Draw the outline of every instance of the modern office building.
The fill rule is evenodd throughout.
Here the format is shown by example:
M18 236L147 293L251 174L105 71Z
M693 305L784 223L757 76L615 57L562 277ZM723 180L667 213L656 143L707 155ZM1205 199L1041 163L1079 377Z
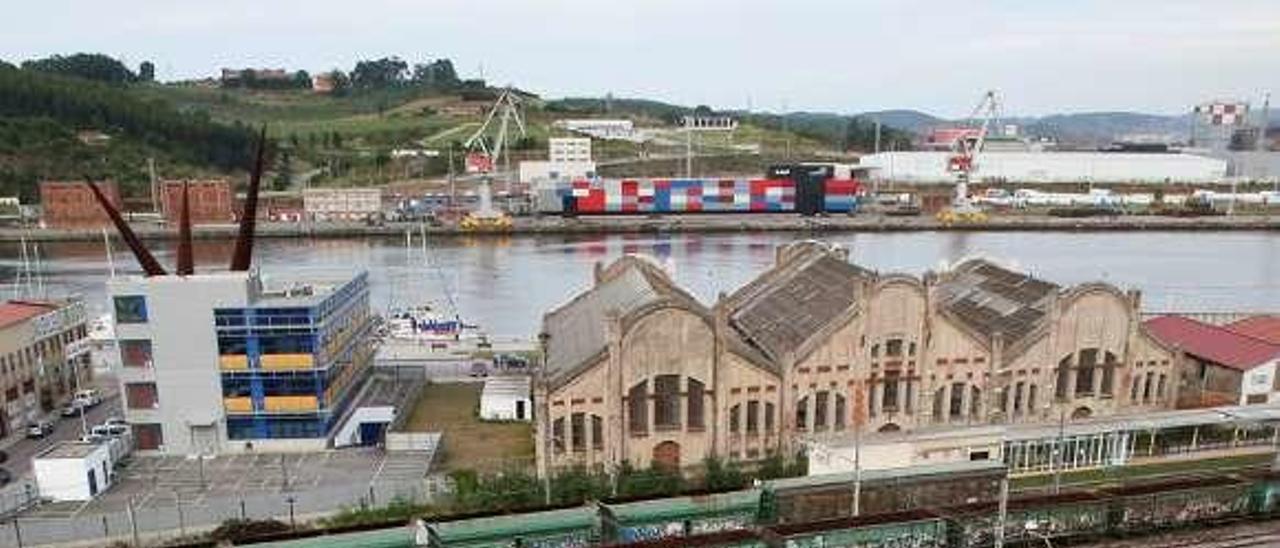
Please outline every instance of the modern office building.
M269 283L255 271L233 271L220 273L119 278L108 282L121 357L119 374L127 422L131 423L138 450L177 454L212 454L253 450L281 451L321 449L330 445L330 439L367 374L373 351L367 336L370 325L367 273L336 279Z
M14 301L0 302L0 439L21 430L28 424L66 402L80 385L89 385L90 373L85 308L80 300L56 301Z

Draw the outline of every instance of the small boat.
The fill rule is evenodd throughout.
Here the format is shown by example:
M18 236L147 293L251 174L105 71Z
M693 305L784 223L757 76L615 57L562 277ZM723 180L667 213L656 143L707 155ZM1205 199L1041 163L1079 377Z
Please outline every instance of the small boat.
M444 343L459 342L481 337L478 326L464 322L460 317L444 315L427 305L392 310L387 318L385 334L390 339L417 341L431 343Z

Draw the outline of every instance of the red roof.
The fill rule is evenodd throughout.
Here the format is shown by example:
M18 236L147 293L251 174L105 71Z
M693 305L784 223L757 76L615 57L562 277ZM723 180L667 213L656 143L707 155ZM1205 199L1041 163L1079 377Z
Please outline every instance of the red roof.
M1280 344L1280 316L1264 315L1259 315L1237 321L1224 326L1228 329L1237 333L1264 340L1273 344Z
M1280 357L1280 346L1263 340L1238 333L1226 328L1204 323L1181 316L1162 316L1147 320L1144 324L1152 335L1166 344L1176 346L1188 353L1201 359L1227 367L1243 371Z
M54 304L46 303L14 300L0 303L0 328L5 328L42 314L57 308Z

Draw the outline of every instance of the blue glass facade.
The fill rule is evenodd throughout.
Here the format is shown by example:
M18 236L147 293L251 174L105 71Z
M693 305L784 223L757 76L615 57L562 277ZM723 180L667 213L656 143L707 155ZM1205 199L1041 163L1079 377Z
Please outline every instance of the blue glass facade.
M362 273L318 302L305 306L260 306L214 310L221 366L222 391L227 413L227 438L233 440L305 438L322 438L328 436L349 405L366 374L372 357L367 275Z

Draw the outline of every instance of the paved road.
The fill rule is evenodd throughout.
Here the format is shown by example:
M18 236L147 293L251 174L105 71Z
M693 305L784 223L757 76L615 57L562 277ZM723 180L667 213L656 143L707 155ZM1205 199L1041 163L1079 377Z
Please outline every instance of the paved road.
M9 445L3 449L8 455L8 460L2 465L13 474L14 482L0 489L0 516L17 505L29 499L29 492L34 492L34 480L31 461L34 456L52 445L61 441L79 439L82 435L82 421L80 416L63 418L56 411L50 418L55 419L55 431L45 438L35 440L23 438L5 440ZM111 416L122 416L119 395L113 379L98 378L95 384L104 395L103 402L87 411L82 419L86 428L91 428Z

